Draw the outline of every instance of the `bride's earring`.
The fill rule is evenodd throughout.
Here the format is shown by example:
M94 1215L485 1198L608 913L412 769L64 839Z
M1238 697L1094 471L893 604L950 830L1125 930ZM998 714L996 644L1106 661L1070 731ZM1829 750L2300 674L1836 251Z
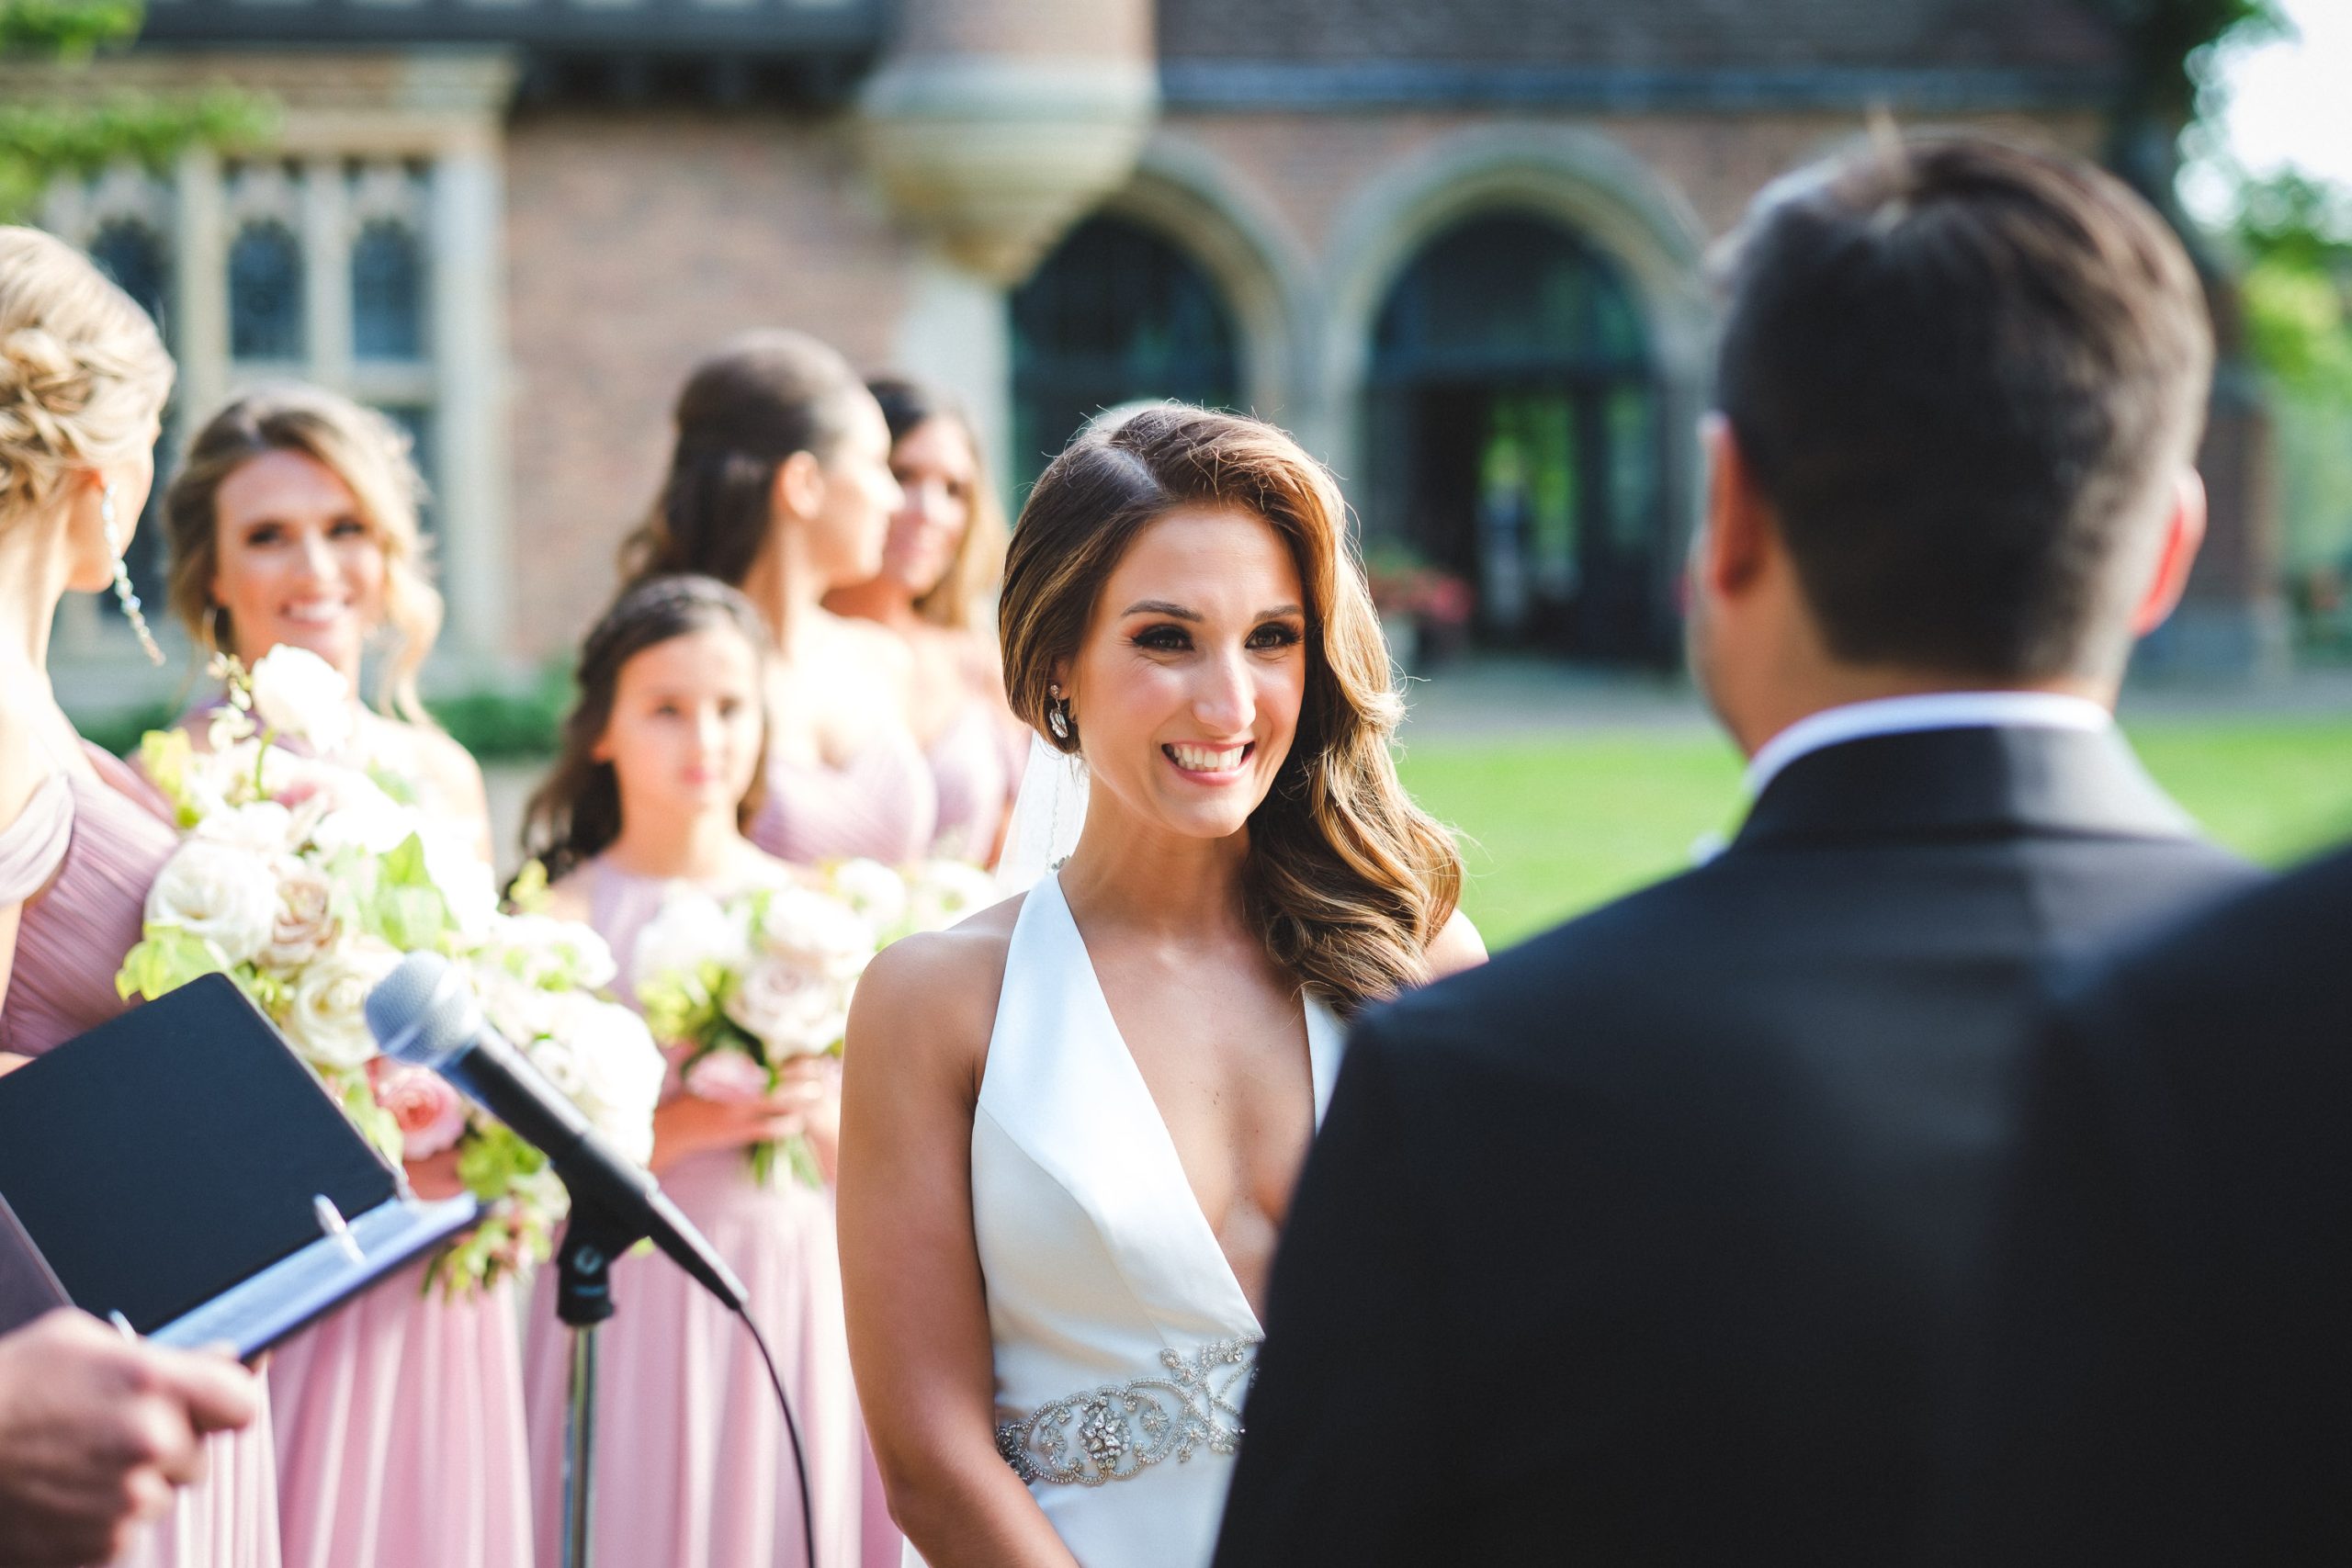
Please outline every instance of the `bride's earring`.
M102 490L100 507L102 526L108 549L113 556L113 592L148 660L157 668L165 664L165 656L158 645L142 613L141 601L133 589L128 570L125 551L126 540L120 540L114 485L108 483Z
M1058 740L1068 744L1074 736L1074 725L1070 716L1069 706L1058 685L1049 686L1049 700L1046 716L1048 728Z

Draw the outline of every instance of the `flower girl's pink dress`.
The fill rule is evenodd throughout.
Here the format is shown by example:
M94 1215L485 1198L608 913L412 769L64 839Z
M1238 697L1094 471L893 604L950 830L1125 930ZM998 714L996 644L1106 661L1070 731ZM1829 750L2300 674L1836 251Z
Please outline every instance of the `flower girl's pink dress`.
M85 746L103 784L61 768L41 786L15 822L0 831L0 902L24 901L5 1003L0 1003L0 1050L34 1056L123 1011L112 980L123 958L140 938L146 892L177 843L159 799L137 773L113 758ZM254 1427L210 1439L208 1480L180 1493L173 1514L156 1526L123 1562L170 1568L274 1568L280 1562L270 1416L266 1405Z
M627 1256L612 1270L616 1315L599 1330L594 1543L598 1562L710 1568L799 1568L804 1562L798 1498L786 1432L749 1331L666 1258ZM661 1173L662 1187L741 1276L794 1404L809 1473L818 1568L896 1564L898 1546L885 1539L869 1556L863 1540L867 1461L848 1363L831 1196L802 1185L781 1161L768 1184L755 1184L741 1148L690 1156ZM555 1320L553 1268L542 1269L530 1308L526 1375L540 1564L559 1563L570 1332ZM588 865L591 923L609 942L621 969L615 994L634 1003L636 939L678 883L628 874L600 859Z

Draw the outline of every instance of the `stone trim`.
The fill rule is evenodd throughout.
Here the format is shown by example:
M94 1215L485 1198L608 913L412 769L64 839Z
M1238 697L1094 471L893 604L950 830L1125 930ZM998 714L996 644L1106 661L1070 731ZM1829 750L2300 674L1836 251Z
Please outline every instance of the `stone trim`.
M2117 72L2097 68L1854 68L1645 69L1614 66L1532 66L1414 61L1330 62L1175 60L1160 64L1161 94L1170 108L1231 111L1277 109L1348 112L1374 108L1448 107L1535 108L1593 112L1745 113L1795 110L1852 110L1878 105L1906 113L2106 107L2120 85Z

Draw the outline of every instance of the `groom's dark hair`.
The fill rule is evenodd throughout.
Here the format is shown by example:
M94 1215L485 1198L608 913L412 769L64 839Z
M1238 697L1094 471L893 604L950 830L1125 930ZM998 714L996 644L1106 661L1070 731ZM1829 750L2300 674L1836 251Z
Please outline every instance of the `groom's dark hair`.
M2212 357L2211 330L2197 272L2166 222L2118 180L2077 160L1974 136L1894 140L1805 169L1762 192L1727 251L1728 312L1720 349L1716 401L1759 489L1774 506L1805 596L1835 657L2004 681L2113 673L2129 650L2132 612L2159 553L2177 472L2192 458L2203 424Z

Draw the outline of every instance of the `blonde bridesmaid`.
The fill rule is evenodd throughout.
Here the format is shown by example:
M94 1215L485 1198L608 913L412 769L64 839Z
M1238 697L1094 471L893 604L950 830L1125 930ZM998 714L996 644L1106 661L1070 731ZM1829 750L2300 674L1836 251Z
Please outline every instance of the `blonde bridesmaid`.
M198 640L251 664L279 645L304 647L342 672L353 692L355 733L375 774L392 780L435 828L478 851L486 880L491 837L482 779L471 757L425 716L414 682L441 622L441 601L424 575L416 507L421 488L402 434L382 415L319 388L288 384L240 395L204 423L166 496L172 607ZM271 1382L285 1568L526 1568L532 1557L519 1342L513 1282L451 1294L425 1284L424 1262L292 1338L277 1351ZM453 1153L408 1164L409 1185L427 1198L460 1191ZM379 641L384 647L384 713L359 704L364 657Z

